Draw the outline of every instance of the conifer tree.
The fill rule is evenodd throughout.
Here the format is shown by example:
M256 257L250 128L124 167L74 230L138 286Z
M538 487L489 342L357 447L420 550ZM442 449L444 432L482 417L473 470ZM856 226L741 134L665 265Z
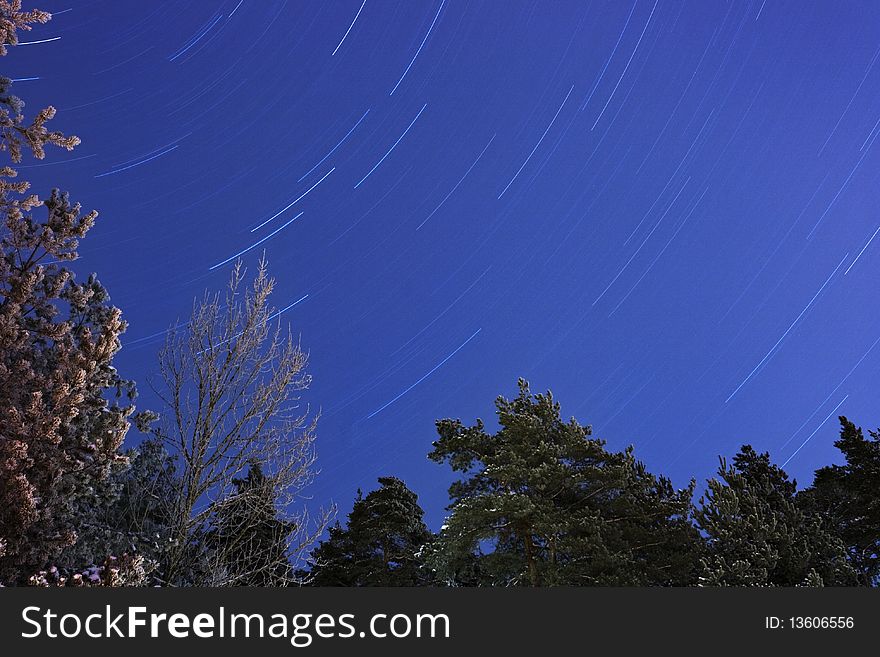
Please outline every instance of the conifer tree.
M74 511L77 522L78 542L65 550L56 562L63 572L74 572L85 564L99 563L105 556L136 555L141 558L144 569L157 583L164 581L164 565L169 544L174 508L180 485L173 460L160 441L152 438L125 452L127 466L118 469L104 481L96 482L94 494L77 506Z
M855 583L855 573L848 563L843 543L824 527L821 519L804 513L798 506L795 496L797 486L780 467L772 464L768 453L758 454L750 445L744 445L729 465L723 458L716 479L712 479L696 513L697 524L707 537L707 555L703 562L702 584L718 586L794 586L823 584L827 586L851 585Z
M363 497L360 490L345 528L337 524L329 530L329 537L312 552L312 584L318 586L421 586L429 583L429 575L421 563L420 554L432 535L424 523L423 514L416 495L401 480L394 477L379 477L380 487Z
M278 516L276 505L277 492L272 478L264 473L259 463L252 461L246 476L234 480L236 491L216 505L212 525L205 538L206 566L210 571L203 579L208 584L216 582L225 586L287 586L293 582L293 570L288 554L289 538L296 528L295 524Z
M798 501L807 512L817 514L824 520L826 527L843 541L851 564L858 574L859 584L867 586L876 586L880 577L880 431L869 431L870 438L865 437L861 429L844 417L840 416L840 436L834 445L844 454L845 464L824 466L816 471L813 485L798 496Z
M453 584L505 585L648 585L685 584L692 582L699 541L690 519L692 487L676 491L667 479L650 474L633 456L631 448L619 453L606 451L603 441L591 437L591 430L574 420L562 421L559 406L550 393L532 395L526 382L520 379L517 399L497 398L496 405L500 429L493 435L487 433L481 420L467 428L458 420L447 419L436 422L439 437L429 457L436 462L445 462L464 477L450 486L451 513L429 556L441 579Z
M133 385L121 379L112 364L125 323L94 274L80 284L66 264L76 259L78 243L93 225L97 212L81 215L79 205L71 202L66 194L54 189L47 199L28 193L29 183L15 180L17 170L8 165L0 167L0 342L0 583L26 582L36 570L46 567L77 540L75 508L124 459L119 453L132 407L121 396L133 397ZM56 115L53 107L44 108L28 123L23 113L24 103L10 92L12 80L0 76L0 149L7 153L13 165L20 162L26 150L42 160L47 144L72 150L80 139L47 129L46 123ZM48 20L49 14L35 10L22 12L20 0L0 0L0 56L18 42L17 32Z

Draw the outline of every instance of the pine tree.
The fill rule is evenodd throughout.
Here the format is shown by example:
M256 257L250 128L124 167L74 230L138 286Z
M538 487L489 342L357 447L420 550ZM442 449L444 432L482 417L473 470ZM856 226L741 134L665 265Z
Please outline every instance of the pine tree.
M447 419L436 422L439 437L429 457L436 462L446 462L464 477L450 486L451 513L429 557L440 578L454 584L507 585L648 585L685 584L692 582L699 541L690 519L692 487L676 491L667 479L650 474L633 456L631 448L619 453L606 451L603 441L591 437L591 430L572 419L565 423L551 393L531 395L526 381L519 380L519 396L511 401L499 396L496 403L500 428L493 436L487 433L481 420L467 428L458 420Z
M846 547L850 562L858 574L859 584L867 586L876 586L880 577L880 431L869 431L870 438L865 438L863 432L845 417L840 416L840 436L834 445L844 454L845 464L825 466L816 471L813 485L798 496L798 501L807 512L819 515L825 522L828 529L841 539Z
M750 445L744 445L729 465L723 458L718 471L718 479L712 479L696 513L697 524L707 537L707 555L703 562L702 583L709 585L736 586L795 586L820 583L836 586L855 584L855 573L847 562L843 543L823 526L821 519L806 514L799 508L795 496L797 486L780 467L772 464L768 453L758 454Z
M136 555L143 560L143 567L156 583L164 582L164 562L169 543L175 502L179 488L174 461L159 440L147 439L138 446L124 452L128 463L114 472L106 480L95 483L93 495L75 508L78 537L77 543L64 551L55 563L62 573L74 573L86 564L95 564L118 555Z
M329 537L312 552L312 584L318 586L420 586L429 583L429 575L420 562L420 553L432 536L423 521L423 512L418 503L417 496L400 480L394 477L382 477L377 480L381 487L364 497L359 491L345 528L337 524L329 530Z
M246 476L234 480L236 491L216 505L210 528L205 537L204 543L207 573L203 576L203 582L209 585L216 583L226 586L287 586L293 582L293 571L288 553L290 536L297 529L294 523L278 517L275 481L264 473L259 463L252 461Z
M124 394L133 399L134 386L120 378L112 364L125 323L94 274L78 284L66 263L76 259L78 242L93 225L97 212L80 215L80 206L70 202L67 194L54 189L47 200L28 193L29 183L12 180L17 173L11 165L0 167L0 212L4 220L0 232L0 583L26 582L35 571L46 567L77 540L75 509L124 458L118 453L129 425L130 404L119 401ZM10 92L12 81L0 76L0 150L7 152L13 164L20 162L25 149L41 160L48 144L72 150L80 141L45 128L56 112L51 106L44 109L28 124L24 118L22 101ZM0 0L0 55L17 42L17 31L30 29L30 23L47 21L50 15L36 10L22 13L20 0Z

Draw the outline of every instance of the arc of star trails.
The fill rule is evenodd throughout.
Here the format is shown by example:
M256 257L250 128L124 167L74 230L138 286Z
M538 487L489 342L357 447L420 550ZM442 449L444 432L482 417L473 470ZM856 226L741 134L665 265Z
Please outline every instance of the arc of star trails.
M823 420L816 428L793 453L788 458L780 467L784 468L824 425L848 398L848 393Z
M235 7L232 11L227 18L227 20L231 18L236 12L242 4L243 4L244 0L239 0L238 4Z
M61 39L61 36L57 36L55 37L39 40L23 42L19 42L15 45L19 46L39 44L44 43L56 41Z
M153 333L142 337L125 342L125 346L131 348L167 334L179 328L191 326L189 321L184 323L180 323L158 332Z
M297 182L302 182L307 177L327 159L341 146L360 124L371 110L368 108L362 116L346 134L325 156L300 178Z
M361 12L365 5L367 0L363 0L363 2L356 14L349 27L336 47L331 54L333 57L340 48L350 32L361 13Z
M848 184L870 149L865 149L861 156L825 210L814 225L808 234L806 239L810 240L818 227L835 204L837 200Z
M758 13L755 18L756 23L757 22L761 15L764 9L766 2L766 0L764 0L761 5L759 9Z
M591 132L595 128L607 108L614 96L626 73L639 47L651 21L659 1L660 0L655 0L655 2L645 26L641 33L634 49L628 60L620 77L609 97L591 128Z
M666 191L673 181L678 170L677 168L664 187L633 230L624 242L622 246L625 247L636 234L657 204L662 198Z
M599 84L603 78L606 71L618 48L624 34L629 24L639 0L635 0L631 8L623 27L613 48L610 55L606 60L604 65L586 98L580 107L581 112L587 106Z
M870 142L873 143L872 137L880 124L880 118L875 123L868 135L861 146L860 151L864 150L865 146Z
M878 337L869 347L861 357L835 387L788 439L779 449L784 449L806 425L844 384L848 379L868 356L877 344L880 343L880 337Z
M618 415L624 411L627 407L654 379L656 375L651 375L623 404L614 414L602 423L597 425L596 431L598 431L598 427L600 426L604 427L611 423Z
M394 94L394 93L409 71L418 56L431 33L436 22L445 4L445 0L442 0L439 8L425 36L419 46L415 54L402 75L389 94L389 96Z
M777 348L798 322L802 318L825 288L829 283L848 257L848 251L845 256L835 268L819 289L813 296L805 307L761 360L746 377L728 397L725 401L726 405L737 393L754 375L771 356Z
M835 124L827 138L818 151L817 155L821 156L823 152L834 135L846 115L850 109L854 101L871 72L880 54L880 48L875 53L860 82L850 99L840 117Z
M789 227L781 239L776 241L776 245L769 255L765 259L763 264L752 277L749 282L723 315L719 320L720 325L747 293L752 286L757 280L768 265L772 262L775 255L779 250L784 242L797 225L800 220L809 208L824 184L828 177L830 172L827 172L811 196L798 215Z
M278 317L282 314L300 303L309 297L309 294L305 294L299 299L272 314L264 320L261 324L267 323ZM228 343L242 336L244 332L244 330L235 335L212 346L218 347ZM197 352L199 356L208 350L207 348Z
M347 227L338 235L334 239L327 244L331 246L340 240L358 225L378 207L399 186L412 170L414 165L411 165L382 195L371 207Z
M690 78L662 129L658 134L636 171L634 171L637 176L650 158L659 142L665 134L672 120L685 98L713 43L714 43L718 28L716 27L705 48ZM762 82L759 92L764 87ZM745 116L740 120L744 120Z
M209 266L209 271L217 268L228 263L234 259L248 252L266 241L272 237L299 218L304 213L301 210L297 215L275 230L268 235L258 241L250 246L242 250L230 257L210 267Z
M495 133L465 173L450 191L428 216L417 226L416 230L418 230L443 206L446 201L458 188L473 169L494 140L498 133Z
M184 54L198 43L203 38L207 35L214 26L223 18L223 14L217 14L213 19L208 21L197 33L197 34L184 44L182 48L168 57L168 61L172 61L172 62Z
M133 88L129 88L125 90L108 96L106 96L98 99L94 101L73 106L58 108L62 111L66 111L78 109L100 103L120 96L133 91Z
M71 158L67 160L63 160L38 164L28 165L19 165L15 168L19 169L40 168L51 166L56 166L65 164L86 159L89 159L97 156L97 154L92 154Z
M867 242L863 247L856 257L844 272L844 275L847 275L852 268L856 263L871 243L876 236L880 230L880 226L879 225Z
M657 229L671 209L691 179L692 178L688 177L661 217L639 245L635 251L602 292L594 301L591 305L595 306L604 296L628 267L644 246L652 235Z
M153 49L154 46L149 46L140 52L121 61L116 62L110 66L95 72L91 75L100 75L125 65L130 62L140 58L149 51Z
M122 172L141 165L151 161L178 148L179 142L187 136L187 135L177 140L171 144L159 148L146 154L148 157L134 161L130 160L122 165L108 171L95 175L94 178L100 178Z
M513 183L528 163L544 139L562 110L571 94L574 89L574 85L572 85L569 91L553 118L536 144L523 163L511 179L498 196L497 198L501 199L504 194Z
M880 132L876 132L873 137L872 136L868 142L866 139L866 147L869 148L873 145L874 141L880 136ZM878 120L878 123L880 123L880 120ZM862 150L861 147L860 150Z
M123 171L140 165L150 161L173 150L182 141L193 133L190 132L167 144L162 146L135 158L128 160L117 165L109 171L96 175L95 177L102 177Z
M439 320L467 294L488 272L493 267L489 265L478 278L474 281L452 302L439 314L430 322L404 343L393 352L392 357L409 345Z
M192 322L182 322L163 330L126 342L126 346L130 348L141 346L146 342L150 341L167 334L180 328L189 328ZM297 305L309 297L309 293L303 296L287 306L269 316L266 321L270 321L276 318L291 308ZM240 333L230 339L240 338ZM199 354L204 353L205 349L199 352Z
M700 204L702 200L709 188L707 187L693 205L690 210L669 239L660 251L654 258L641 276L637 280L609 314L610 318L623 304L641 282L648 274L670 245Z
M11 82L32 81L39 80L41 79L38 75L33 77L15 78L11 79Z
M405 136L415 123L427 106L427 102L419 111L416 116L385 154L354 187L356 189L378 168Z
M293 201L269 218L250 230L250 232L254 232L272 221L291 207L308 194L314 189L334 171L335 171L335 167L333 167L320 179Z
M482 328L478 328L473 334L451 353L427 373L414 383L398 395L388 402L368 415L365 419L370 419L397 401L422 382L453 357L481 332Z

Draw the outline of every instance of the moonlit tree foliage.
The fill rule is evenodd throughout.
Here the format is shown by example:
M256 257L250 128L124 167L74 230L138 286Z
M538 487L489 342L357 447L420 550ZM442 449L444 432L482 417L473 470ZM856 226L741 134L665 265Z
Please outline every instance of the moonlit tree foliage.
M161 414L143 413L137 417L139 428L154 434L177 459L179 488L172 517L169 548L165 557L164 576L168 584L234 585L267 568L256 559L236 558L236 563L255 572L206 573L211 558L203 540L228 497L243 494L238 482L245 479L252 464L257 464L273 484L276 508L289 514L284 520L293 528L286 540L285 560L299 561L326 524L332 512L323 512L311 522L305 511L290 511L314 477L316 418L298 404L299 394L308 387L311 377L305 371L308 356L277 321L269 301L274 285L262 260L249 289L244 289L244 269L239 261L233 268L225 297L207 294L194 307L191 319L184 327L171 329L159 356L159 377L149 383L164 405Z
M876 586L880 575L880 431L869 431L869 438L865 437L863 430L841 415L840 437L834 444L844 454L845 462L840 465L828 465L817 470L812 486L798 495L799 504L809 512L817 514L824 520L826 526L840 537L846 547L850 562L856 571L861 585Z
M338 524L330 528L328 537L312 553L311 584L317 586L423 586L431 583L431 574L423 564L421 556L432 535L423 521L423 511L419 505L417 496L397 477L379 477L380 488L362 496L359 490L345 527Z
M0 57L8 53L7 47L19 44L18 31L30 31L32 23L47 23L51 18L51 13L35 9L22 11L21 0L0 0Z
M120 378L111 363L126 325L94 274L79 284L66 264L76 259L78 243L92 226L98 213L80 214L80 206L71 202L66 193L55 190L45 199L29 192L29 183L17 180L13 165L0 167L0 212L4 218L0 234L0 582L20 583L50 564L61 552L77 542L77 507L93 494L94 484L106 478L114 467L125 462L118 450L126 434L131 406L121 401L124 394L133 397L133 386ZM80 139L48 130L46 124L56 113L51 106L40 111L29 123L23 114L24 103L10 92L12 81L0 76L0 147L15 165L27 151L42 160L47 144L72 150ZM17 42L17 31L29 29L29 23L48 21L50 15L39 11L22 11L19 0L0 1L0 55Z
M702 584L716 586L832 586L852 585L856 583L856 573L848 562L844 544L819 517L803 512L796 500L796 485L781 468L771 463L769 453L759 454L750 445L744 445L729 464L722 458L717 479L712 479L696 513L697 524L706 537L707 555L703 561Z
M109 556L99 565L92 565L80 571L64 571L55 566L40 571L30 577L26 583L30 586L46 588L53 587L135 587L146 586L149 582L145 559L140 555L123 554L121 557Z
M136 447L126 451L127 467L118 469L107 480L96 482L94 498L77 510L78 542L64 551L56 563L65 572L75 572L84 564L92 564L98 559L97 555L129 555L138 557L145 582L156 584L162 582L162 566L169 543L169 537L178 486L174 460L159 440L149 437Z
M493 435L486 432L481 421L468 428L458 420L448 419L437 421L438 438L429 457L439 463L445 462L464 477L450 486L451 513L427 559L446 583L470 585L663 585L692 583L699 543L690 519L693 481L688 489L675 490L666 478L652 476L630 451L609 452L602 441L591 437L591 428L561 418L560 407L550 393L531 395L527 382L519 380L519 395L511 401L499 396L496 403L500 429Z

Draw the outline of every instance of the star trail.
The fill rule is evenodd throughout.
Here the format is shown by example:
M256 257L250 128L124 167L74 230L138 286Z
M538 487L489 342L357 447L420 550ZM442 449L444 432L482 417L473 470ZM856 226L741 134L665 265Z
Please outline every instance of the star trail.
M206 0L202 2L98 0L70 4L45 0L54 20L35 28L4 63L31 111L53 102L60 108L52 128L82 137L76 152L49 151L44 162L24 161L36 192L58 187L101 216L80 247L79 276L95 271L130 324L116 366L127 377L143 382L155 371L155 351L170 326L180 326L198 296L223 289L232 262L240 256L250 272L264 252L276 281L274 321L289 323L309 354L313 384L302 403L323 411L318 430L319 468L314 500L347 500L383 475L401 476L421 497L432 526L442 518L447 472L426 460L438 417L492 420L494 397L516 395L516 377L527 378L535 392L551 388L563 407L617 449L630 444L652 470L668 473L676 483L707 476L744 441L770 453L799 479L835 458L836 414L877 426L875 381L880 365L880 148L880 5L785 0L584 2L428 0ZM156 400L143 384L138 405L147 409Z

